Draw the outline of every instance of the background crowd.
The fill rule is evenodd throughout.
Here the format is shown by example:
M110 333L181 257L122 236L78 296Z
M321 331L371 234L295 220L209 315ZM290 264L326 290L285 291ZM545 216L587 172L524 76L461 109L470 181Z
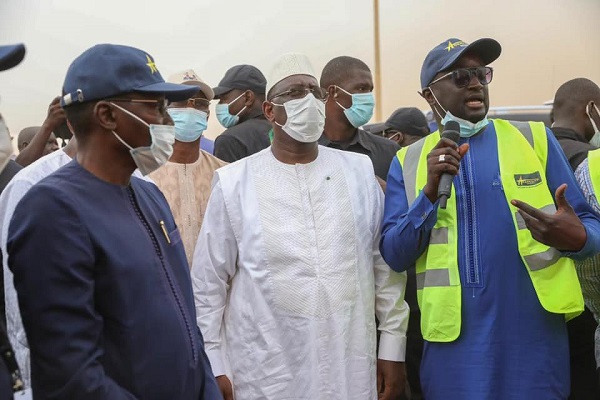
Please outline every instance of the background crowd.
M600 88L586 77L566 81L555 94L551 128L537 122L488 119L489 86L496 71L490 66L503 52L497 40L485 38L470 43L451 37L429 50L420 71L420 94L440 129L432 133L421 107L400 107L381 124L369 125L375 105L373 73L364 61L348 56L334 57L318 75L307 56L291 52L275 58L267 74L248 64L231 66L216 85L205 82L200 72L185 67L164 81L151 54L134 47L104 44L87 49L69 65L60 96L50 100L46 121L37 121L14 136L20 154L11 158L13 138L3 122L0 126L0 153L4 155L0 180L0 241L3 265L3 315L8 339L2 348L14 353L20 372L8 353L5 393L24 388L40 399L280 399L403 399L599 399L600 317L600 208L595 193L600 186ZM0 71L14 67L26 56L24 45L0 46ZM438 198L438 187L447 174L454 186L442 207ZM202 136L208 125L217 122L225 129L214 142ZM210 116L210 102L216 102L215 116Z

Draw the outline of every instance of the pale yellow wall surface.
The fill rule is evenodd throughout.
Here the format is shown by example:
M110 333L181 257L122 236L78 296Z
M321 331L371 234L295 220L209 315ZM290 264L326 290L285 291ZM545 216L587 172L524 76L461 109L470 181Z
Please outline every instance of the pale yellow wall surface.
M340 54L359 57L373 68L373 2L368 0L172 0L168 1L114 0L93 1L71 0L0 0L0 43L26 42L28 51L25 61L15 69L0 73L0 108L14 136L25 126L41 124L52 96L59 94L67 67L74 58L93 44L105 42L127 44L144 49L152 55L165 78L173 72L191 67L212 86L216 86L228 67L242 63L254 64L267 74L275 57L285 52L303 52L310 56L318 76L327 61ZM417 94L421 64L428 51L444 39L456 37L469 42L481 37L493 37L503 45L503 55L493 64L495 75L490 90L492 105L535 105L550 99L560 84L571 78L585 76L600 84L600 0L553 1L549 0L490 1L379 0L380 12L383 100L381 105L384 117L400 106L416 106L427 110L427 105ZM206 135L213 138L223 130L212 113Z

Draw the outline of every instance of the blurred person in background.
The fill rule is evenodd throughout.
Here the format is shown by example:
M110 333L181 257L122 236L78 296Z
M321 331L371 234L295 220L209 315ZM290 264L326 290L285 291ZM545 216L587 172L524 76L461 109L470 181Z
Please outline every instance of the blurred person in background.
M215 139L214 148L214 155L221 160L228 162L233 162L258 152L270 146L269 133L271 126L263 114L262 104L265 99L265 93L266 79L260 70L252 65L235 65L227 71L217 87L213 88L214 98L219 100L215 110L218 121L226 129Z
M210 194L213 175L215 170L227 164L223 161L200 149L199 142L208 124L210 100L214 98L213 90L191 69L170 76L168 81L172 83L197 86L201 90L191 98L178 101L171 102L167 110L175 125L175 141L173 147L173 154L165 165L150 174L150 177L162 191L170 206L184 245L188 262L191 268L194 250Z
M587 78L576 78L563 83L557 91L553 103L553 115L554 121L551 128L575 173L578 182L590 206L598 213L598 204L595 193L593 182L600 183L600 167L592 159L588 164L588 157L600 144L600 89L597 84ZM598 381L597 366L600 366L600 327L597 321L600 316L600 254L575 263L585 301L587 307L582 314L568 322L568 326L571 368L571 399L575 400L600 399L600 387Z

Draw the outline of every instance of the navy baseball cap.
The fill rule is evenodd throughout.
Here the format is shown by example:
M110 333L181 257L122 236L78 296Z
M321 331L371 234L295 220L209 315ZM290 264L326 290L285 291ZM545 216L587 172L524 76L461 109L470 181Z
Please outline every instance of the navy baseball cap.
M251 90L257 94L265 94L266 84L267 84L266 79L262 72L257 68L251 65L247 65L237 65L227 70L224 77L219 83L217 87L213 88L214 98L218 99L222 95L234 89L247 90Z
M85 51L72 62L67 72L63 86L63 96L60 103L63 107L74 104L109 98L121 94L133 92L151 94L163 94L168 100L177 101L188 99L200 90L198 86L184 85L165 82L151 56L142 50L128 46L109 44L99 44Z
M409 107L405 108L400 108L394 111L385 123L386 130L389 129L393 129L405 134L421 137L427 136L430 132L426 118L422 111L414 107Z
M477 55L486 65L497 59L501 53L501 46L496 40L489 38L484 38L477 40L470 44L456 38L451 38L441 43L430 51L426 57L422 67L420 79L421 81L421 88L425 89L431 82L438 73L450 69L457 61L461 55L467 53Z
M6 45L0 46L0 72L14 67L20 63L23 59L25 55L25 46L22 44L18 44L14 45Z

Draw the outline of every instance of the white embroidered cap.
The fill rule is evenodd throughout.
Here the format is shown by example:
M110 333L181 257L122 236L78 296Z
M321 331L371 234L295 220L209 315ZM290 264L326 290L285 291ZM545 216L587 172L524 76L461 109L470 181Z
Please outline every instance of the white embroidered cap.
M283 55L276 61L267 78L267 83L266 88L267 100L269 97L269 91L280 81L290 76L297 75L308 75L313 77L318 80L315 75L313 68L307 56L303 54L295 53L288 53Z

